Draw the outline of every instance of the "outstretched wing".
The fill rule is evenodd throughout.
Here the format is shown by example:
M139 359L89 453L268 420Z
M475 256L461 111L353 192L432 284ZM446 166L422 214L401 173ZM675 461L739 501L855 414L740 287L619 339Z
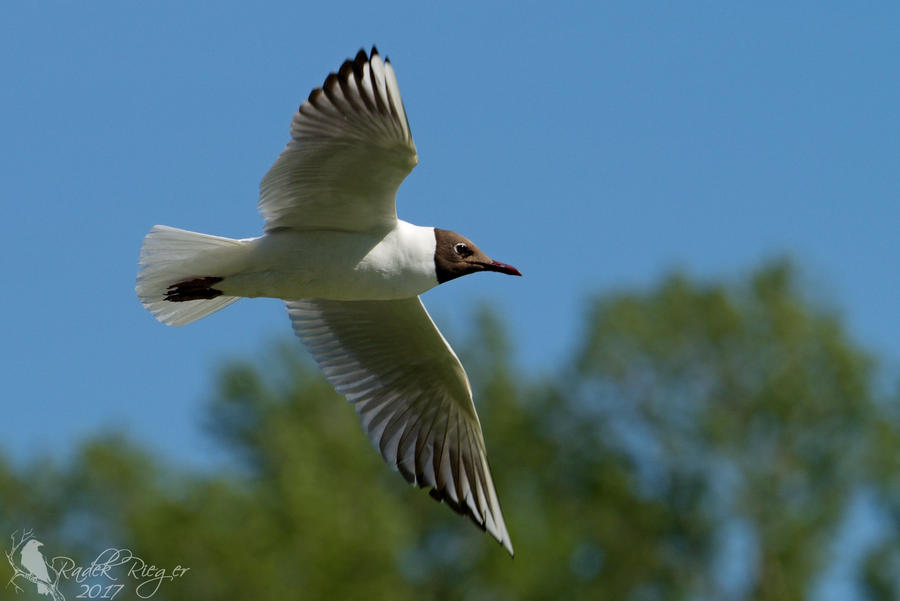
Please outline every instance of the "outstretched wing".
M294 116L291 125L291 140L261 182L259 208L266 222L265 231L282 228L356 231L390 226L396 221L395 198L398 187L417 163L417 156L394 71L389 61L382 61L374 46L369 57L362 49L353 60L346 60L337 73L331 73L320 87L313 90Z
M364 429L385 460L399 471L410 483L431 488L430 494L470 518L513 552L487 463L484 442L466 374L456 355L436 327L418 297L398 300L370 301L296 300L286 302L294 329L336 390L354 404Z

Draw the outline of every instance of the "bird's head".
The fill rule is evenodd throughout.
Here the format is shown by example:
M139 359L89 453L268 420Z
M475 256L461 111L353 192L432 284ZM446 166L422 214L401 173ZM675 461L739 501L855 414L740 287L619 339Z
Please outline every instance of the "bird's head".
M24 546L23 550L36 550L44 544L36 539L30 539Z
M493 271L510 275L521 276L520 272L510 265L492 260L468 239L452 231L435 228L436 245L434 259L438 282L442 283L467 274L483 271Z

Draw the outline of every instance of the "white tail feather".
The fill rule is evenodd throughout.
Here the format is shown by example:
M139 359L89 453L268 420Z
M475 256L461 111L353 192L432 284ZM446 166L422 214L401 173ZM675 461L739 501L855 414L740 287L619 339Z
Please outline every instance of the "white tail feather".
M181 326L202 318L227 306L240 298L232 296L218 296L214 298L175 302L165 300L168 288L175 283L199 277L224 277L236 254L228 249L238 251L243 243L239 240L198 233L156 224L145 238L141 249L136 289L139 300L159 321L167 325Z

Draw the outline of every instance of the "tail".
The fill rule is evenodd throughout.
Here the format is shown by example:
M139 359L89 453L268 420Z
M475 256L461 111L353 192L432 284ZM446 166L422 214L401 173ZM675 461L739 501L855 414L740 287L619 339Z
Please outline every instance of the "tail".
M141 249L136 289L139 300L159 321L167 325L181 326L206 316L227 306L241 298L225 295L215 287L227 273L227 267L235 255L242 245L240 240L202 234L156 224L145 238Z

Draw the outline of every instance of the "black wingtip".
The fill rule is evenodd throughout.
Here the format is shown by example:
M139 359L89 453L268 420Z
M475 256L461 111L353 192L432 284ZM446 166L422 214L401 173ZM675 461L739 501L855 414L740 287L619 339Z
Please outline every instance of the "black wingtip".
M370 57L379 56L380 54L377 49L376 45L373 44L370 55Z
M308 100L311 104L316 105L320 96L324 94L323 87L319 87L312 90L308 96ZM327 82L327 77L325 81ZM323 82L323 86L325 85Z
M341 79L347 79L353 71L353 61L349 60L345 60L338 71L338 74Z

